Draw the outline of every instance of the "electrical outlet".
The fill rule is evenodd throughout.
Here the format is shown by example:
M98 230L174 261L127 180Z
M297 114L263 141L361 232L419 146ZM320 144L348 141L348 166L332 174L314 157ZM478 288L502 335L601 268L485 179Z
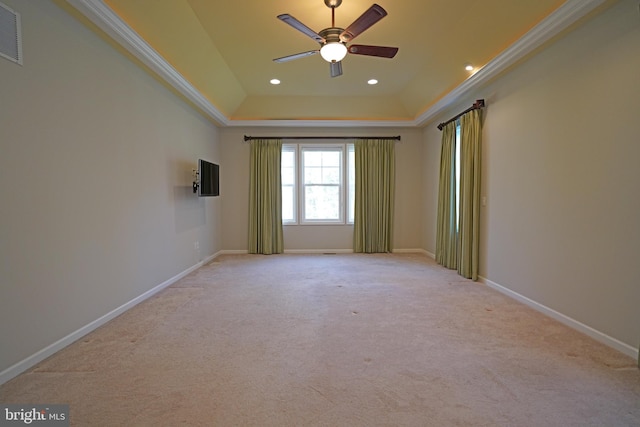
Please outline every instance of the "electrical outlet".
M199 250L199 241L194 241L194 248L195 250Z

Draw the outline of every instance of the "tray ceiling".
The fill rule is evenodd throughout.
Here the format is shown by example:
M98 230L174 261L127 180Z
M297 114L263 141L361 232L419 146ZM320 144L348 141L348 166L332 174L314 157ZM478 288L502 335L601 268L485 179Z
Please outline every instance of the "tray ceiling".
M396 58L388 59L349 54L342 62L344 75L330 78L329 65L318 54L286 63L272 62L275 58L319 48L318 43L275 18L287 12L317 32L331 25L331 11L322 0L273 1L255 0L229 1L209 0L67 0L108 33L131 33L138 41L118 41L122 44L130 43L139 49L155 52L165 64L158 65L187 87L186 96L196 95L196 106L205 105L205 111L223 125L274 122L355 121L420 125L436 110L463 93L460 89L481 78L486 79L505 69L508 65L606 2L601 0L547 0L525 1L501 0L376 0L389 14L359 36L356 43L400 47ZM345 28L373 4L370 0L345 0L335 11L336 26ZM269 82L274 78L282 81L278 86ZM379 80L377 85L367 84L370 79ZM467 64L474 66L472 71L464 70Z

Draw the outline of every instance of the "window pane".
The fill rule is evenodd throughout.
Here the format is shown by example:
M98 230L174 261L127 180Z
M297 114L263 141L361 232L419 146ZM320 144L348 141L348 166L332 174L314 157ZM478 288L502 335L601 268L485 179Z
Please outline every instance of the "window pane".
M327 184L340 184L340 167L324 167L322 175L322 183Z
M311 167L305 166L304 173L304 184L332 184L339 185L341 180L340 178L341 174L341 171L339 167Z
M460 159L461 141L460 132L461 130L459 122L456 125L456 135L455 166L454 164L455 169L456 181L455 185L456 203L456 231L458 231L459 227L460 198Z
M295 183L295 170L292 168L282 168L282 185L294 185Z
M325 219L332 220L336 220L340 219L340 190L339 186L305 186L305 219L314 220Z
M321 166L322 164L322 152L316 151L304 151L304 159L303 159L305 167L314 166Z
M322 175L322 168L318 167L309 167L305 165L304 174L304 184L323 184Z
M294 204L295 200L294 195L294 186L282 186L282 218L283 222L291 222L295 221L294 210Z
M330 151L328 152L322 152L322 166L340 167L341 153L338 151Z
M291 151L284 151L283 149L281 160L281 167L282 185L295 185L295 152Z
M282 197L282 219L283 223L295 223L297 220L296 184L296 146L290 145L283 145L281 156Z
M349 144L348 147L348 208L348 223L354 223L355 201L355 153L353 144Z
M283 149L281 157L281 164L283 168L293 168L295 165L295 153L296 152Z

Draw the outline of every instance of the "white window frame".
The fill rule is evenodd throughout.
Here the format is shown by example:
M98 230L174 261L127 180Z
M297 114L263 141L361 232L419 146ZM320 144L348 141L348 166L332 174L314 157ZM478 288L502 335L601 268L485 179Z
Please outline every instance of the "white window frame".
M299 168L298 165L298 144L282 144L282 153L288 152L292 152L294 157L293 166L293 177L294 181L292 185L292 201L293 219L283 219L282 221L283 225L296 224L298 223L298 171ZM283 189L285 186L283 183Z
M349 153L354 151L353 142L337 144L333 143L289 143L283 144L282 151L294 152L296 173L296 181L294 185L294 220L285 221L283 218L283 225L353 225L353 207L349 206L350 194L351 190L349 184L350 175ZM332 151L339 151L341 156L339 192L339 218L335 219L305 219L305 195L304 172L304 151Z
M344 184L346 182L345 175L345 145L325 144L321 145L309 144L300 144L299 179L299 196L300 204L299 208L301 224L344 224L344 210L345 193ZM310 184L305 182L305 178L306 166L304 160L306 152L334 152L339 153L340 157L339 168L339 182L336 184ZM307 218L306 209L306 189L313 186L326 187L337 187L338 191L338 218L325 218L315 219Z

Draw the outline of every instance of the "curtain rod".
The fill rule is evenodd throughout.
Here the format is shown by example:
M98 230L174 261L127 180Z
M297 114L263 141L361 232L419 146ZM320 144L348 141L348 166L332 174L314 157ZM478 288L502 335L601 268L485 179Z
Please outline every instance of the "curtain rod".
M441 123L437 126L439 130L443 131L442 130L444 126L456 120L462 116L463 115L473 110L480 109L484 107L485 107L485 103L484 99L479 99L469 108L450 119L445 122Z
M257 139L293 139L306 140L329 139L390 139L400 141L402 136L380 137L361 137L339 136L278 136L258 137L244 135L244 142Z

